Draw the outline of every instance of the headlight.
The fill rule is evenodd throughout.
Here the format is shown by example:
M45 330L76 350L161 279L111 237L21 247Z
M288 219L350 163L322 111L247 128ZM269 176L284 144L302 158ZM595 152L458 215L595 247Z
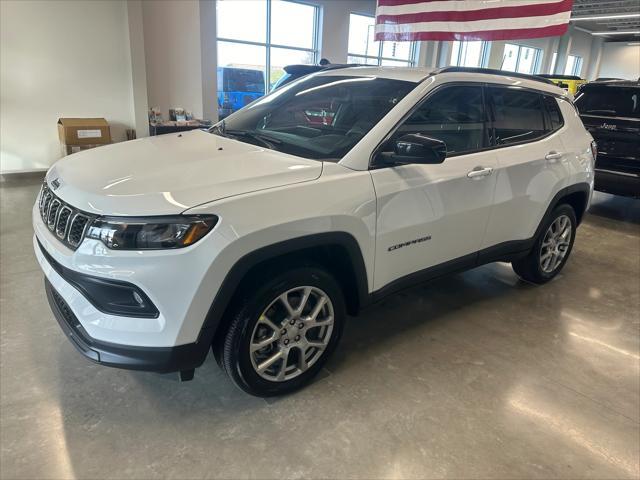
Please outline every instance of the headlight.
M217 223L218 218L213 215L178 215L162 217L100 217L93 221L85 237L102 241L109 249L126 250L165 249L182 248L193 244L206 235Z

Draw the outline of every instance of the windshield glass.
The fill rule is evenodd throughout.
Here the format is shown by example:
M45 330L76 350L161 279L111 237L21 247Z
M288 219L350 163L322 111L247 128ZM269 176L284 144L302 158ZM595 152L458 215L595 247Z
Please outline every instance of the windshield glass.
M315 76L285 86L231 115L210 130L214 134L228 137L310 159L338 161L409 92L415 87L415 83L397 80L369 77L337 76Z
M578 96L575 102L576 106L581 114L602 116L621 117L640 118L640 89L631 87L602 87L600 88L585 88Z

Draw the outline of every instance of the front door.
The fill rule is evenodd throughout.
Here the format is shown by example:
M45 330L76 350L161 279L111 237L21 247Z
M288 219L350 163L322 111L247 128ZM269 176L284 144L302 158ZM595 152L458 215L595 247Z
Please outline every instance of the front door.
M377 232L374 289L378 290L403 277L440 264L473 263L482 242L494 197L496 160L495 150L485 150L489 143L486 112L483 96L483 86L466 84L441 87L434 91L396 131L389 142L382 147L383 151L392 149L395 139L410 133L419 133L444 141L447 146L447 157L442 164L416 164L374 169L371 173L377 197Z

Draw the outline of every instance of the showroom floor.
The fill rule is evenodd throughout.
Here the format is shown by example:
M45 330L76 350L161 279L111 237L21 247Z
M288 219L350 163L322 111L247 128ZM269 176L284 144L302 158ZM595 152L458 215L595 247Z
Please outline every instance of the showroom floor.
M578 233L575 250L561 277L539 288L520 282L506 264L494 264L399 293L349 322L342 345L319 380L298 394L270 401L249 397L235 388L210 357L191 383L180 384L175 377L116 370L92 364L80 356L62 334L46 303L41 274L31 250L30 209L38 188L38 180L3 183L1 194L1 439L0 476L4 478L214 478L425 478L429 477L574 478L637 478L640 474L640 202L598 194L592 209Z

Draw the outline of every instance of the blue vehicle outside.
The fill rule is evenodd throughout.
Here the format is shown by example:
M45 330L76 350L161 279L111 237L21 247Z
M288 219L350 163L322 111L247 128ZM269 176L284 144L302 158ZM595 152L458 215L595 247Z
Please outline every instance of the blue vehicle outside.
M232 67L217 67L218 101L218 113L220 119L224 118L230 114L242 108L246 105L259 98L265 94L265 87L264 72L260 70L256 70Z

